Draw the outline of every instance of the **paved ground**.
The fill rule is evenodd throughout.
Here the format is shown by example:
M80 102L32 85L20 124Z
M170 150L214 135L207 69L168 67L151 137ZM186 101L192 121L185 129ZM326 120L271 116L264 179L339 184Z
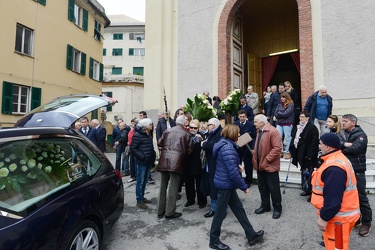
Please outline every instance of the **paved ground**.
M203 214L209 211L209 207L200 210L197 204L185 209L186 198L184 192L182 198L177 204L177 211L183 213L182 217L172 220L158 219L156 214L157 196L159 188L160 176L157 172L152 175L157 183L153 185L146 185L146 198L151 199L152 203L147 210L142 210L136 207L135 194L135 183L126 183L129 177L123 178L125 189L125 206L122 216L108 235L103 244L105 250L130 249L156 250L199 249L208 249L210 227L212 218L206 219ZM250 188L250 192L247 197L240 190L238 193L243 203L250 221L256 231L261 229L265 231L264 241L252 247L248 245L242 228L230 210L222 226L221 240L233 249L245 249L290 250L294 249L319 250L325 249L318 244L321 239L321 235L316 225L317 216L311 204L307 202L305 197L298 196L301 190L293 188L286 188L285 194L282 194L283 200L283 213L280 219L276 220L272 219L272 211L258 216L253 211L260 206L260 198L257 186L255 185ZM374 249L375 243L374 231L366 238L358 236L358 228L353 230L351 237L351 250ZM369 195L371 207L375 208L375 195ZM107 156L113 161L113 154Z

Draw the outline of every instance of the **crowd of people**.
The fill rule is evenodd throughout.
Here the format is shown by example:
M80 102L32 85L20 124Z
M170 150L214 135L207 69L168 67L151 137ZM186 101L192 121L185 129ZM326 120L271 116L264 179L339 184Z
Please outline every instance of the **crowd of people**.
M120 118L112 136L116 155L115 168L131 178L126 182L136 182L136 205L141 209L147 209L151 200L144 197L146 184L154 182L150 176L155 167L161 176L157 208L157 218L173 219L181 217L182 213L176 211L176 201L180 199L183 186L185 186L186 199L185 208L197 204L200 209L204 209L209 202L209 210L202 215L206 218L213 217L210 233L210 247L216 249L231 249L220 240L221 227L229 206L245 231L249 245L253 245L263 238L264 230L254 231L236 191L238 188L246 194L253 183L253 171L256 171L258 188L261 199L261 203L254 213L259 215L273 210L272 218L278 220L282 215L282 199L280 187L280 162L282 157L301 169L301 196L307 196L307 200L317 209L318 218L317 224L322 233L326 249L334 249L333 224L340 221L343 225L344 249L348 249L351 229L355 226L360 226L359 235L365 237L371 231L372 210L366 195L366 162L367 136L358 124L358 118L352 114L347 114L340 117L332 114L333 99L327 92L327 87L322 85L307 101L302 109L298 96L290 81L277 85L268 86L261 100L251 85L247 87L247 93L240 98L238 114L234 116L234 123L223 126L219 119L213 117L206 122L199 122L181 108L177 110L173 118L168 110L158 113L158 121L155 127L145 111L141 111L138 118L131 119L130 127ZM88 118L82 117L78 130L99 146L103 129L95 119L91 121L92 127L88 126ZM211 104L219 108L220 98L216 96L211 99L207 91L203 93ZM247 134L250 139L240 147L238 143L239 137ZM153 138L154 130L156 134L157 147L154 147Z

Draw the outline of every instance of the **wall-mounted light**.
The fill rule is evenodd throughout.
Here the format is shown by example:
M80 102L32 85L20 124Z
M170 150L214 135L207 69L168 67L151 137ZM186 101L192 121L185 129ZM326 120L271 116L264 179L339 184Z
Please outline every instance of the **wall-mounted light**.
M289 53L296 52L299 50L297 49L291 49L293 50L289 50L278 52L273 53L269 54L269 56L273 56L283 54Z

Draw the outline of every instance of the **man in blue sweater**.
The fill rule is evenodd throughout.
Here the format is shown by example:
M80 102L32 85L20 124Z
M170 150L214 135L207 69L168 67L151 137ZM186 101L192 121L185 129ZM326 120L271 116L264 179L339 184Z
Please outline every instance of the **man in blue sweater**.
M309 97L305 105L304 110L309 111L310 115L310 122L314 123L314 125L318 128L319 134L320 135L322 135L327 132L326 123L328 116L332 114L332 106L333 108L332 98L327 92L327 88L324 84L319 87L319 90Z

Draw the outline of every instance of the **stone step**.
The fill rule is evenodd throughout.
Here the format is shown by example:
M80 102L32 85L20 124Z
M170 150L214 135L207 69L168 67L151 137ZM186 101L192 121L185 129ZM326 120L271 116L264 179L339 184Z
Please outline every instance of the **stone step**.
M367 170L366 173L366 189L369 194L375 194L375 159L368 159L366 163ZM301 188L301 175L300 168L298 168L292 164L291 163L288 176L287 187L300 188ZM280 177L280 184L281 188L283 188L285 183L286 177L288 170L289 164L289 160L281 159L280 166L279 179ZM257 179L256 172L255 170L253 178Z

